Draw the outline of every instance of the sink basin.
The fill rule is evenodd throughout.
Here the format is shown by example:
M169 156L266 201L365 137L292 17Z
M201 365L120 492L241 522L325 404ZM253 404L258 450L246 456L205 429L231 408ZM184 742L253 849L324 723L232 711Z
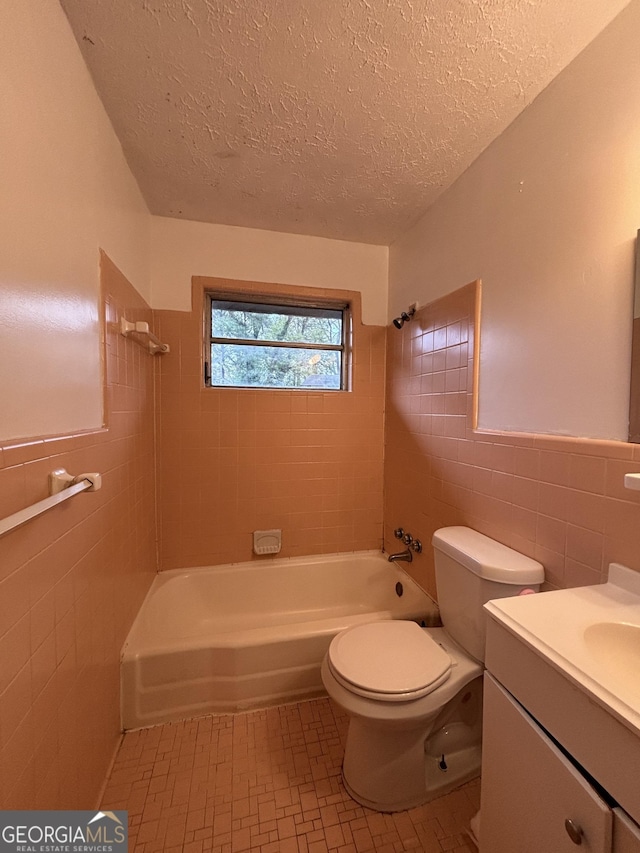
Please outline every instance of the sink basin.
M588 587L567 589L534 595L502 599L488 603L485 607L490 614L561 671L633 730L640 735L640 596L640 573L618 564L610 564L608 583Z
M607 667L610 677L617 676L623 678L627 684L627 688L633 687L637 679L637 674L640 670L640 625L617 622L602 622L590 625L584 630L584 639L587 647L596 660ZM640 685L637 691L640 695Z
M610 687L619 681L618 692L622 694L633 695L640 701L640 685L636 674L640 671L640 625L621 622L601 622L587 626L584 632L585 645L596 662L607 670L602 681L609 682Z

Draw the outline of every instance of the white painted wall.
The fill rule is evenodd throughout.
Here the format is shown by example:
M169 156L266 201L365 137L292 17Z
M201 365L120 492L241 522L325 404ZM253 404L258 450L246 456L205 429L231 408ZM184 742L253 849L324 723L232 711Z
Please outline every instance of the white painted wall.
M76 432L102 426L102 386L98 318L99 278L99 248L103 248L144 296L149 297L148 250L149 212L126 164L118 141L95 90L58 0L39 0L35 2L0 1L0 229L2 236L0 271L0 440Z
M480 428L561 434L627 440L634 245L640 217L640 2L634 1L521 115L415 225L390 248L390 318L412 301L427 302L475 279L483 280L479 424Z
M37 4L0 0L0 134L0 228L4 238L0 262L0 400L0 440L73 432L102 424L102 397L98 337L98 250L101 246L154 307L189 310L192 274L361 290L365 323L382 324L416 299L423 303L480 276L484 283L481 370L480 421L481 427L622 438L626 436L634 237L640 221L640 77L640 4L636 0L523 114L393 248L149 216L57 0L42 0Z
M152 303L154 308L188 311L191 307L191 277L197 275L296 285L356 290L362 293L363 321L367 324L386 324L388 273L388 247L270 231L181 220L153 216L151 228L151 257Z

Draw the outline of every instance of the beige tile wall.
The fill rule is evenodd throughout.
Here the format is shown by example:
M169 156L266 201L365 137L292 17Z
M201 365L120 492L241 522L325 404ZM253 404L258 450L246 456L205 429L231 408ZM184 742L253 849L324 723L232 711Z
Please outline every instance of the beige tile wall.
M153 359L141 348L117 333L116 325L123 311L129 319L151 320L151 311L105 255L101 259L106 326L107 428L94 433L38 440L0 448L0 519L47 496L47 473L60 466L74 474L96 470L104 476L101 492L82 493L0 539L0 808L90 808L97 803L104 777L119 739L119 654L129 626L156 571L153 392Z
M640 471L640 445L545 436L474 432L473 421L474 333L478 287L473 283L421 309L414 320L400 331L388 330L384 515L386 550L399 550L392 530L401 525L425 543L425 552L411 564L411 573L434 595L433 559L429 542L435 529L445 525L466 524L543 562L550 587L574 586L602 582L609 563L616 560L640 571L640 494L623 489L623 473Z
M361 324L359 294L197 277L193 284L193 310L189 312L155 311L156 325L173 350L161 363L158 376L159 506L162 569L252 560L252 530L282 528L282 556L289 556L380 548L382 539L382 492L385 329ZM226 291L340 298L345 296L353 302L353 393L207 388L203 387L202 310L204 288Z

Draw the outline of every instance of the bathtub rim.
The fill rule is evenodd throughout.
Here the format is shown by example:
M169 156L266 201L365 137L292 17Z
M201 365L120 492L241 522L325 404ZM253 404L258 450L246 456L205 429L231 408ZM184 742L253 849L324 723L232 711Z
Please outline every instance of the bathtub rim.
M120 659L120 687L121 723L125 730L141 729L167 722L185 720L215 714L234 714L256 709L311 699L325 694L319 675L321 659L334 635L347 627L383 619L429 619L438 612L437 603L402 565L388 563L386 551L376 549L282 558L272 558L157 572L122 647ZM274 568L275 575L281 567L347 565L362 558L380 578L389 570L391 601L402 602L404 613L386 608L286 623L178 638L156 639L147 645L143 633L134 632L136 620L150 598L175 577L195 578L203 573L222 578L233 572L241 575L243 570L259 575L262 568ZM199 657L191 662L188 673L176 680L171 674L183 655L196 651ZM396 599L391 585L398 580L413 591L405 599ZM265 647L270 666L260 667L260 647ZM166 680L157 679L158 666L164 667L163 657L168 667ZM239 669L230 677L231 668L237 664ZM414 608L417 598L424 603ZM300 660L297 650L301 644Z
M276 567L281 565L310 564L316 564L328 562L337 562L346 557L384 557L388 553L383 550L374 549L370 550L334 552L323 554L283 557L267 555L258 556L254 559L246 561L230 562L221 564L192 566L182 568L158 570L149 590L150 591L156 579L181 575L189 573L197 573L206 572L223 573L227 571L263 567Z
M201 573L224 574L233 571L256 568L263 559L243 562L165 570L157 572L130 627L120 652L120 663L140 660L154 655L185 651L190 649L199 650L209 648L214 637L219 648L237 647L239 639L246 645L258 645L267 639L277 641L293 633L307 634L314 624L321 629L316 633L325 633L334 629L341 622L347 627L352 624L362 624L372 621L398 618L389 610L368 611L361 614L347 614L321 619L293 622L270 626L210 634L200 638L193 636L156 641L153 645L139 642L141 638L134 633L139 616L147 602L164 582L168 582L171 578ZM368 557L385 558L386 551L372 550L268 559L264 566L276 567L297 562L299 565L337 563L347 558ZM430 600L434 612L438 611L438 603L400 564L392 563L389 570L403 574L403 582L413 585Z

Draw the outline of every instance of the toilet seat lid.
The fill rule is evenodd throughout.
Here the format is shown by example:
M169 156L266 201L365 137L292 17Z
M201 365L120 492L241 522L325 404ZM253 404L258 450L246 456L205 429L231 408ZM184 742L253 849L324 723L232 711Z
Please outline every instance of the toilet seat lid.
M380 699L394 700L416 698L426 695L435 689L449 677L452 664L450 657L429 635L414 622L409 621L389 620L350 627L337 635L331 643L328 654L330 664L334 674L362 695L378 694Z

